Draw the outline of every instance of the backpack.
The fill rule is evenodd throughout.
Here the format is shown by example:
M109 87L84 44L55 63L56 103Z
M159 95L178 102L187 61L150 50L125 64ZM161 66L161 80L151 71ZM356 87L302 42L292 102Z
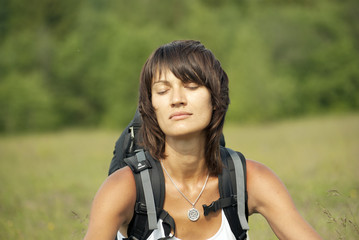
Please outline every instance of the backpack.
M128 239L138 240L147 239L155 228L156 230L158 220L162 218L162 223L165 234L164 239L169 239L175 235L176 230L174 220L163 208L165 193L165 184L164 176L160 162L156 160L146 151L139 147L138 131L142 123L140 112L136 110L135 116L122 133L116 142L112 160L109 169L108 175L125 166L129 166L134 174L136 185L136 200L134 214L128 228ZM246 172L245 157L240 153L225 147L225 141L222 134L220 144L220 148L221 158L224 165L223 171L218 177L220 198L209 205L203 205L205 217L212 211L223 209L232 231L236 239L247 239L248 221L248 214L246 184Z

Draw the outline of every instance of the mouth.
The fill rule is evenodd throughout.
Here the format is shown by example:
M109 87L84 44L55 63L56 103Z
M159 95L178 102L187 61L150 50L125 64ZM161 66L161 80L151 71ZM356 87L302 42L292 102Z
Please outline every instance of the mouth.
M180 120L185 119L191 116L192 114L193 113L185 112L176 112L172 114L171 114L169 118L171 120Z

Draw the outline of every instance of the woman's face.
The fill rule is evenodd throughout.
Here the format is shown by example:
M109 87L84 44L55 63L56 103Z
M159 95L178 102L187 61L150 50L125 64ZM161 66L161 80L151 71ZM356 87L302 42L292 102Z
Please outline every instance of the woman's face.
M155 111L159 126L166 136L166 138L173 137L181 137L201 135L210 122L211 121L213 106L212 108L211 97L209 90L205 86L201 86L195 83L184 83L174 75L171 71L167 70L162 72L161 76L157 76L153 79L152 88L152 104L155 110Z

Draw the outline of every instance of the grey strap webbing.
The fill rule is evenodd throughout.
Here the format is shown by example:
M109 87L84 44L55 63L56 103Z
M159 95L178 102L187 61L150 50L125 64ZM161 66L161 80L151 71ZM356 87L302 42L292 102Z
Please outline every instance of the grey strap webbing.
M150 170L146 169L142 171L141 170L140 174L144 192L145 200L147 211L149 230L157 229L157 219L155 207L154 199L151 182L150 179L149 171ZM146 159L145 155L143 151L140 151L136 153L137 160L139 163L146 160Z
M236 178L237 194L237 203L238 215L242 229L245 230L249 230L249 228L245 213L245 188L244 173L242 163L240 158L236 152L231 149L227 148L227 150L229 153L233 161L234 165Z

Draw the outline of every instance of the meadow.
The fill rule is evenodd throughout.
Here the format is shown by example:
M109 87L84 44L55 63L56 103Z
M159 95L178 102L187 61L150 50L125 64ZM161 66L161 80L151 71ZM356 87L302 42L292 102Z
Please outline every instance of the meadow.
M0 239L82 239L86 231L91 201L97 190L106 177L114 145L121 131L70 129L53 133L28 134L0 136ZM359 114L337 116L323 116L256 125L247 125L243 126L230 124L225 127L225 134L227 146L243 152L248 159L259 161L267 165L283 180L299 211L325 239L359 239L359 177ZM251 216L249 221L250 225L250 236L252 240L277 239L261 216Z

